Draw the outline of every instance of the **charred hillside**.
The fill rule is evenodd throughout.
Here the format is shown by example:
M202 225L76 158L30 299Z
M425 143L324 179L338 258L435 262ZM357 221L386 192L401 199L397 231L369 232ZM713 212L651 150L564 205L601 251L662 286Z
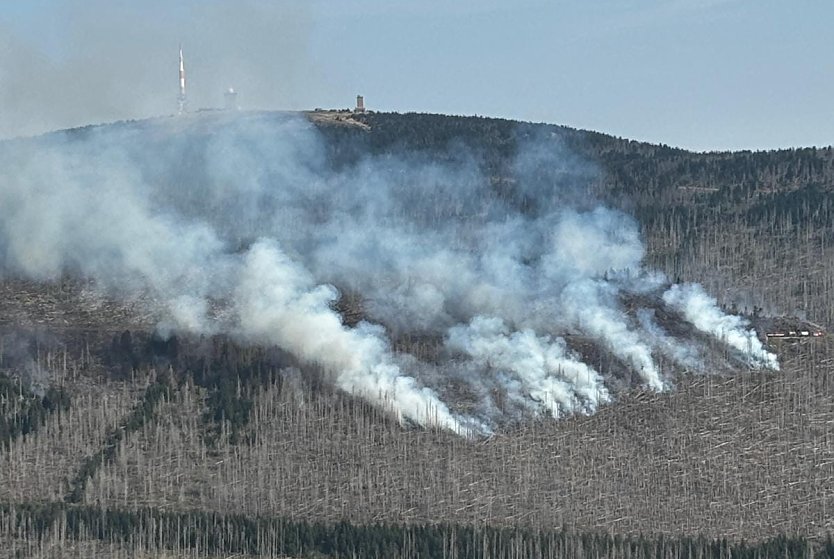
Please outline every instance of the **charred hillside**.
M590 553L616 557L744 555L826 556L834 502L833 349L827 336L766 339L765 332L832 324L829 203L834 179L831 149L699 154L556 126L474 117L408 114L207 113L66 131L0 145L0 485L0 539L13 553L42 555L72 547L77 556L207 556L552 557Z

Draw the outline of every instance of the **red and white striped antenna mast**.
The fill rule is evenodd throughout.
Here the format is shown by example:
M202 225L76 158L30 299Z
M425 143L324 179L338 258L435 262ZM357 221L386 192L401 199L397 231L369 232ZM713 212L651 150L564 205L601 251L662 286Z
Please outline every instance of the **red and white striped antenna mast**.
M178 104L178 114L182 114L186 112L186 83L184 62L182 44L179 44L179 93L177 98Z

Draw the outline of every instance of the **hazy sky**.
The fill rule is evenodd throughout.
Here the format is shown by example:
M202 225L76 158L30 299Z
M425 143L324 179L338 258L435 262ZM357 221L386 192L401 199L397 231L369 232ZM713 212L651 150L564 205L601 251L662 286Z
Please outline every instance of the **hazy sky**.
M243 108L352 107L356 93L362 93L369 109L482 115L564 124L631 138L701 150L824 145L834 144L834 3L829 0L589 0L585 1L407 0L181 0L4 0L0 5L0 138L95 122L168 114L176 110L178 42L185 44L190 109L222 105L224 88L235 86Z

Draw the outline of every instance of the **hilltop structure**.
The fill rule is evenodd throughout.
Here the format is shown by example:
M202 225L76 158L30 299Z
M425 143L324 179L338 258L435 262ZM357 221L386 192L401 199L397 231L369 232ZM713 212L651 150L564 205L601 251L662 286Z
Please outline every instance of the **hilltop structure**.
M186 94L186 83L184 61L182 45L180 43L179 50L179 93L177 98L178 106L178 114L182 114L186 112L187 101Z
M237 92L234 88L230 87L224 93L224 106L225 110L230 111L238 110L239 108L237 101Z

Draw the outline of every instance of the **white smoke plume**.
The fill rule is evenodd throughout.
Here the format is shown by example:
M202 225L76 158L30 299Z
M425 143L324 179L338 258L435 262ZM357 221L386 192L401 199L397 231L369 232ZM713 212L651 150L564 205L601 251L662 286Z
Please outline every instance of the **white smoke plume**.
M661 326L657 324L654 310L642 308L636 312L637 319L645 335L650 341L651 345L683 367L689 370L700 371L704 370L704 364L696 349L690 344L682 343L665 332Z
M543 407L555 418L579 411L590 413L596 410L600 403L609 401L609 395L600 375L590 367L569 355L562 339L537 336L531 329L511 332L500 318L474 317L468 325L455 326L449 330L446 347L467 354L480 367L486 367L501 372L508 372L519 384L513 383L508 387L510 391L523 390L525 394L516 394L520 401L528 400Z
M758 368L764 367L777 370L779 366L776 355L766 350L753 329L749 328L749 322L738 316L725 314L719 309L716 299L707 294L700 285L695 284L671 285L663 295L664 301L681 312L695 327L720 339L746 357L751 367Z
M250 248L245 257L235 295L240 331L245 338L279 346L293 353L304 362L318 364L334 375L337 385L344 390L370 400L388 404L400 414L423 425L435 425L461 433L467 432L459 419L453 416L432 390L418 386L414 378L404 375L392 360L383 328L363 322L353 329L346 328L331 307L339 295L330 285L316 285L312 277L291 260L271 241L259 241Z
M606 378L630 369L644 386L658 391L667 386L655 356L668 351L670 341L648 328L628 300L637 295L676 308L698 328L719 337L764 367L778 364L738 319L717 313L713 303L696 305L706 294L691 287L674 287L660 300L665 278L642 269L643 247L636 222L621 212L598 206L578 188L594 170L569 156L555 137L519 137L511 181L500 183L485 174L477 154L457 144L438 157L407 152L374 154L364 146L366 132L357 130L345 148L355 153L341 160L327 137L302 117L276 113L245 113L156 120L72 131L0 144L0 274L48 280L67 274L90 278L116 296L146 296L159 308L160 329L236 336L245 343L276 344L306 363L320 365L340 388L391 409L404 419L460 432L485 431L500 422L492 390L496 386L511 406L556 415L591 412L613 398ZM458 411L450 377L464 378L464 385L484 401L469 415ZM359 295L362 320L349 327L333 309L344 292ZM435 353L427 362L408 356L410 339L422 339Z
M637 330L632 328L623 312L618 309L616 302L617 290L613 284L598 280L586 279L568 285L563 292L562 302L564 311L582 331L591 336L598 338L607 349L631 365L650 388L660 390L665 386L652 356L652 350Z

